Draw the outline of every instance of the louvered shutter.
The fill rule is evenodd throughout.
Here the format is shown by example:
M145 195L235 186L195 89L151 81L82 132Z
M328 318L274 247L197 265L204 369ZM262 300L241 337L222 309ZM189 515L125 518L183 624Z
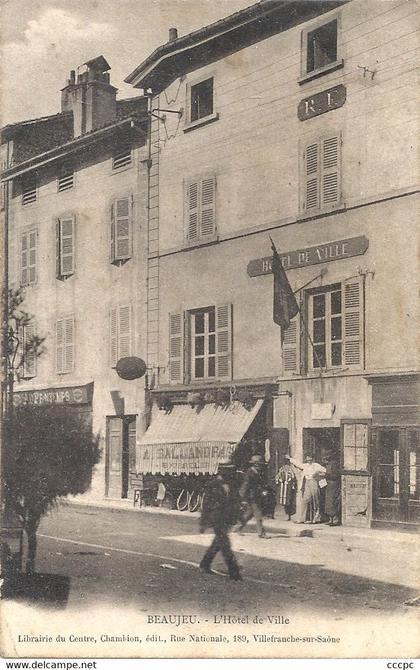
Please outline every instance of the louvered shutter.
M28 285L29 269L29 264L28 241L28 235L24 233L21 237L21 285Z
M111 366L115 368L118 358L118 312L117 308L112 308L110 311L110 356Z
M60 220L57 220L56 223L56 278L60 278L61 267L60 256L60 250L61 246L60 239L60 231L61 229Z
M31 284L35 282L36 278L36 253L37 235L36 231L31 231L28 235L28 282Z
M344 323L343 332L343 365L350 367L363 367L364 363L364 286L363 277L343 282L342 289L344 298L343 305L343 319Z
M118 324L118 358L130 356L131 352L131 309L129 305L119 307Z
M293 318L290 323L289 328L285 331L282 350L283 366L283 374L289 374L293 373L298 374L300 373L300 316L299 314Z
M200 219L200 238L203 239L214 236L215 232L215 177L212 176L201 180Z
M111 218L111 262L115 261L115 204L113 203L112 202L110 214Z
M74 321L74 317L67 317L64 321L64 336L65 340L64 355L64 362L65 372L72 372L74 367L74 356L75 340L74 336L75 334Z
M169 314L169 383L183 383L184 353L184 318L181 312Z
M30 347L35 336L35 328L34 324L27 324L23 329L22 337L23 345L23 376L26 378L36 377L36 354L32 351L28 352L28 347Z
M341 164L341 139L338 135L321 139L320 145L321 153L321 206L323 207L336 205L340 200L341 196L340 162Z
M194 241L198 239L199 233L199 218L200 182L193 182L188 185L187 194L187 241Z
M215 310L216 316L216 377L221 380L224 379L228 380L232 378L232 304L216 306Z
M319 144L317 142L307 145L304 154L304 198L303 209L306 211L316 210L319 206L319 183L320 179L319 156Z
M74 217L67 217L69 218L64 218L59 221L59 235L60 239L59 260L59 276L63 277L68 276L74 273L74 256L75 226Z
M64 319L60 319L56 321L56 367L57 373L62 373L65 371L64 364Z
M131 254L131 205L130 198L126 197L126 198L117 199L114 204L114 260L124 260L130 258Z

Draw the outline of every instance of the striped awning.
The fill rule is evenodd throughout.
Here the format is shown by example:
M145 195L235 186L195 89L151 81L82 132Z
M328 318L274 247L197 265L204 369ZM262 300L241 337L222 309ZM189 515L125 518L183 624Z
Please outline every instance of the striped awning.
M238 401L234 401L226 408L213 404L207 404L202 408L195 408L186 404L174 405L170 412L153 407L150 426L138 443L138 472L156 474L214 474L217 470L218 462L227 460L252 423L263 403L263 399L258 399L252 408L248 409Z

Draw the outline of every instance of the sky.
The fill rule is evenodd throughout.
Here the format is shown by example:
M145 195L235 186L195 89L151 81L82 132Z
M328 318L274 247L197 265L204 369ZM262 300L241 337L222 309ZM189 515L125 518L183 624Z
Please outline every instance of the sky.
M177 27L181 36L253 4L253 0L0 0L1 32L0 55L0 78L1 126L23 120L60 112L60 90L64 87L70 71L94 57L102 54L111 66L111 83L119 89L118 99L134 96L138 92L122 80L158 46L168 41L168 27Z

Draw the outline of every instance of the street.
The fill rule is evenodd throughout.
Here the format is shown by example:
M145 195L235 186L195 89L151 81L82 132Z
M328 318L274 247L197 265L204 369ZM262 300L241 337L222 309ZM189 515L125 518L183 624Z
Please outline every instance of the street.
M215 575L202 575L197 567L205 548L211 541L211 534L199 535L197 518L187 515L117 511L63 505L43 519L39 531L37 572L70 577L68 602L47 605L6 602L5 611L16 654L35 656L45 645L28 637L47 633L55 638L59 633L64 638L53 652L58 655L87 655L94 647L96 656L109 655L109 650L120 656L159 656L159 650L167 643L168 654L182 656L187 634L229 636L230 653L223 648L222 655L249 654L253 643L259 644L257 656L283 654L287 647L289 655L304 655L292 637L321 636L326 642L307 641L305 647L312 656L345 655L354 635L364 635L373 654L386 653L386 644L401 645L399 655L414 653L418 608L403 604L417 596L418 561L414 536L385 542L380 532L369 538L344 535L339 528L336 534L323 537L289 537L269 530L267 540L258 539L252 524L244 535L232 534L232 545L242 567L244 582L228 581L222 559L218 556L214 563ZM273 651L268 635L289 636L280 650ZM201 647L200 653L218 655L217 641ZM113 636L125 636L141 639L114 641ZM36 607L36 624L30 613ZM383 632L389 629L391 637L387 640ZM188 655L199 654L190 649Z

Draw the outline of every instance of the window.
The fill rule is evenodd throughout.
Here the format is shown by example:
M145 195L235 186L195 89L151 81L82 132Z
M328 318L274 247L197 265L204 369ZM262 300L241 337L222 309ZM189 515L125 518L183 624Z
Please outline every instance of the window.
M368 467L368 424L366 421L356 422L347 421L342 423L343 464L344 470L351 471L366 471Z
M75 221L74 216L70 215L57 220L56 225L56 275L58 279L64 279L74 273L75 243Z
M190 122L194 122L213 114L213 77L191 86L190 93Z
M58 374L63 374L72 372L74 368L75 342L75 325L74 316L62 317L56 321L56 370Z
M409 498L412 500L420 500L420 442L419 438L420 434L419 430L410 430L408 433L409 459Z
M169 382L178 383L211 380L232 379L232 305L222 305L202 308L181 313L170 313L169 318ZM184 351L184 342L186 346Z
M21 285L24 286L32 284L36 282L37 250L37 231L36 229L26 232L21 235L20 246L20 257L21 261L20 266Z
M379 459L379 496L383 498L391 498L398 497L400 492L400 457L399 436L397 431L382 431L381 436L381 441Z
M35 176L33 176L28 178L23 182L22 187L22 205L26 205L35 202L37 198L37 180Z
M337 20L333 20L307 33L306 56L306 70L307 74L324 67L337 61Z
M130 258L132 254L132 197L124 197L114 201L111 207L111 263L124 261Z
M73 188L74 184L74 170L73 166L69 165L64 165L61 169L59 174L57 178L57 188L58 192L62 192Z
M23 379L29 379L36 376L36 356L33 350L34 339L36 334L35 324L31 323L20 328L19 338L20 356L20 377Z
M187 184L186 193L186 241L191 243L196 242L203 242L214 239L216 232L215 209L216 181L214 175L192 181Z
M131 165L132 161L131 146L125 146L116 150L113 156L112 161L112 170L118 170L127 167Z
M113 307L110 313L110 354L111 366L115 367L120 358L131 356L131 307L128 305Z
M336 207L340 204L341 198L341 135L331 135L309 143L305 147L303 154L302 177L302 211L307 214Z
M283 345L283 374L301 374L305 369L310 372L322 369L346 368L353 369L363 368L364 362L364 288L363 277L356 277L331 286L305 291L303 302L307 313L304 321L298 314L292 321L285 333Z

